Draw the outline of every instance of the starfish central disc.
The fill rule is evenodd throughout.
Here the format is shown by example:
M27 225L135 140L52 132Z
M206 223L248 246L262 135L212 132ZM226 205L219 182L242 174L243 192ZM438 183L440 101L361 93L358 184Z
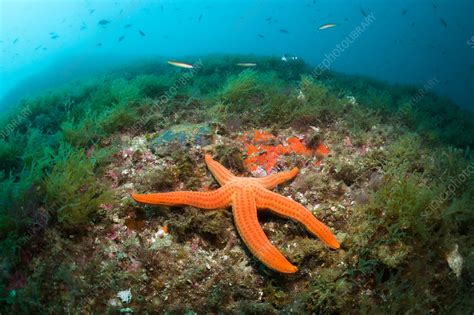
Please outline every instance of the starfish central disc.
M298 168L261 178L236 177L227 169L208 155L204 158L210 171L222 187L214 191L206 192L184 191L148 194L131 194L134 200L141 203L168 206L176 206L187 205L208 210L232 207L235 225L242 239L251 252L266 266L281 273L293 273L297 271L296 267L289 262L267 238L258 221L257 209L268 209L277 214L294 220L304 225L307 230L316 236L324 243L331 248L336 249L340 247L335 237L325 225L314 217L311 212L295 201L270 191L279 184L295 177L298 172Z

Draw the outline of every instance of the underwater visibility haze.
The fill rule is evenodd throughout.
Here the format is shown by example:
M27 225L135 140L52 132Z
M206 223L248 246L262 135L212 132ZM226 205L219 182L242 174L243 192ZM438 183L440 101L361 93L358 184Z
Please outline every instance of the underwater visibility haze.
M474 310L474 153L474 2L467 0L374 1L284 0L159 1L117 0L24 1L0 0L0 314L98 313L183 314L386 314L412 313L471 314Z

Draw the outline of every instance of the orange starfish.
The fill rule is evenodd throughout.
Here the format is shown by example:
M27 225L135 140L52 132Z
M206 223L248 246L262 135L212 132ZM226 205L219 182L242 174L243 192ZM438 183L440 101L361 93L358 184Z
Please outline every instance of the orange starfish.
M298 203L269 190L281 183L291 179L298 173L298 168L261 178L255 178L237 177L219 163L213 160L210 155L206 155L205 160L208 168L222 187L214 191L206 192L198 192L188 191L148 194L132 194L133 199L138 202L148 204L169 206L188 205L199 208L210 209L224 208L232 206L234 219L239 234L252 253L269 268L282 273L295 273L298 269L288 261L269 241L259 224L257 216L257 208L266 208L281 216L290 218L304 225L308 231L320 238L323 242L331 248L336 249L341 246L326 226L314 217L311 212Z

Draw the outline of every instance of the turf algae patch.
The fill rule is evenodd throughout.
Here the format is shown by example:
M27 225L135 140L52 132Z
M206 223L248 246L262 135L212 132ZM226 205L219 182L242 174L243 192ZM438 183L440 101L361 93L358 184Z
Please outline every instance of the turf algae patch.
M76 151L66 148L62 148L59 157L55 162L50 174L47 176L45 185L47 197L47 202L52 205L49 209L54 218L66 229L73 230L89 222L92 214L96 213L98 208L104 204L113 203L113 199L112 192L98 183L94 175L94 168L93 161L86 157L84 151Z

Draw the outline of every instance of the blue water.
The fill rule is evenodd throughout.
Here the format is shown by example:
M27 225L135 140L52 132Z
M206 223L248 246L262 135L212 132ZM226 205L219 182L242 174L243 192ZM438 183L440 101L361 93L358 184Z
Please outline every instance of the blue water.
M316 67L326 60L325 67L340 72L365 75L395 83L423 84L435 80L434 90L441 95L447 96L461 106L472 107L474 103L474 18L474 4L473 0L361 1L323 0L287 1L278 0L258 1L104 1L71 0L67 1L19 1L1 0L0 5L0 87L1 107L11 106L18 98L98 70L132 61L143 56L160 56L173 57L213 53L245 53L280 56L287 54L298 56ZM331 58L331 53L361 24L364 28L357 37ZM336 23L335 27L319 30L319 26L328 23ZM100 20L107 20L109 24L99 25Z

